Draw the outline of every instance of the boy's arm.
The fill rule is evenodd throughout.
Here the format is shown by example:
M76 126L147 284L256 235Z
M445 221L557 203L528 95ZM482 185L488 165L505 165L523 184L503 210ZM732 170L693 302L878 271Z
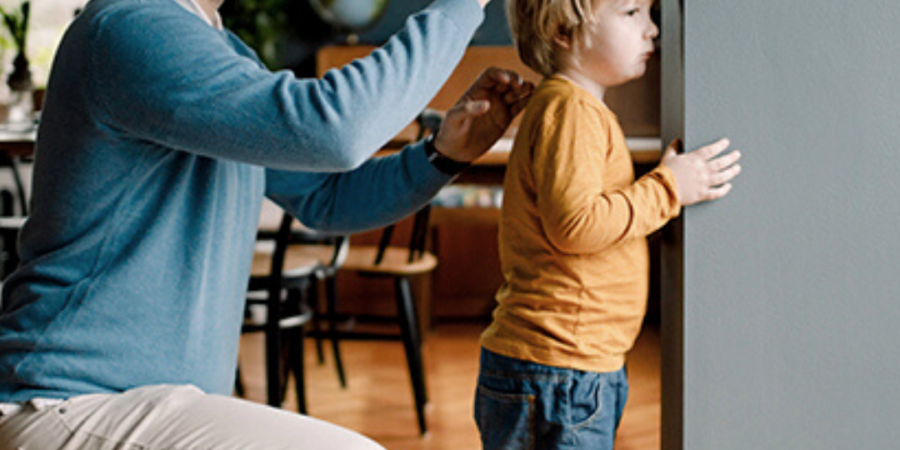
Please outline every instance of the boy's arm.
M680 209L675 182L671 170L661 166L627 187L616 189L609 188L603 174L608 171L607 160L610 144L610 127L619 125L608 122L596 109L578 101L569 101L546 109L545 117L551 124L535 139L533 163L538 207L543 226L549 240L560 251L573 254L595 253L630 238L643 237L653 232L679 213Z

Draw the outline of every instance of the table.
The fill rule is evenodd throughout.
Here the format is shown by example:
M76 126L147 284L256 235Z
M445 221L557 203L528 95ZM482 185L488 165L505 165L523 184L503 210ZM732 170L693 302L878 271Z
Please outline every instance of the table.
M27 157L33 155L37 132L36 128L22 132L4 130L0 129L0 153L9 157Z

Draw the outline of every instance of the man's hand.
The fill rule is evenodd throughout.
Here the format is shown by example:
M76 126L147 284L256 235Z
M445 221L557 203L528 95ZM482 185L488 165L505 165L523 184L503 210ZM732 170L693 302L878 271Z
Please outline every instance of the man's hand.
M736 164L740 157L740 152L736 150L717 158L717 156L727 149L730 144L729 139L722 139L712 144L700 148L690 153L678 154L677 150L681 145L680 140L676 139L668 146L662 159L662 164L670 168L675 175L680 203L685 206L701 202L714 200L725 196L731 189L730 181L740 173L741 169L740 165Z
M531 82L523 82L520 76L514 72L492 67L484 71L454 106L447 112L435 140L435 146L440 153L451 159L462 162L471 162L491 148L504 133L513 119L526 105L534 88Z

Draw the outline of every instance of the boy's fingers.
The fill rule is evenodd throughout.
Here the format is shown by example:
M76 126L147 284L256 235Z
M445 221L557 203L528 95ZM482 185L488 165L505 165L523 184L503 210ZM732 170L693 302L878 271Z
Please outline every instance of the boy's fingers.
M677 156L677 154L675 142L672 142L666 149L662 157L665 160L669 159L673 157Z
M719 154L729 147L730 142L727 138L723 138L709 145L702 147L698 150L697 149L697 154L703 158L704 160L708 160Z
M676 138L671 141L667 147L667 151L670 149L676 152L682 147L681 139L680 138Z
M727 183L720 186L713 188L709 189L708 193L705 200L715 200L719 199L723 197L729 193L732 187L731 183Z
M741 171L740 165L733 165L727 169L713 174L710 178L710 184L714 186L725 184L735 178Z
M720 171L736 163L741 157L741 153L737 150L735 150L722 157L713 160L709 163L712 170L716 171Z

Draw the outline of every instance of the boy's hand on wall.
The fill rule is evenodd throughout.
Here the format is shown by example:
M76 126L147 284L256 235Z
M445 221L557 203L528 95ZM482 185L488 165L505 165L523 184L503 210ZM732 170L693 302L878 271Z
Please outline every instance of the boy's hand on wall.
M685 206L701 202L714 200L724 197L731 189L730 181L740 173L741 167L736 163L741 157L740 152L736 150L720 157L716 157L729 147L730 142L726 137L714 143L703 147L689 153L678 154L677 149L681 147L681 142L678 138L672 142L665 151L661 163L666 166L674 173L678 187L679 202Z
M435 140L435 146L440 153L451 159L462 162L471 162L491 148L504 133L516 115L523 110L531 96L534 86L529 82L523 82L520 76L515 72L492 67L483 72L454 106L447 112Z

